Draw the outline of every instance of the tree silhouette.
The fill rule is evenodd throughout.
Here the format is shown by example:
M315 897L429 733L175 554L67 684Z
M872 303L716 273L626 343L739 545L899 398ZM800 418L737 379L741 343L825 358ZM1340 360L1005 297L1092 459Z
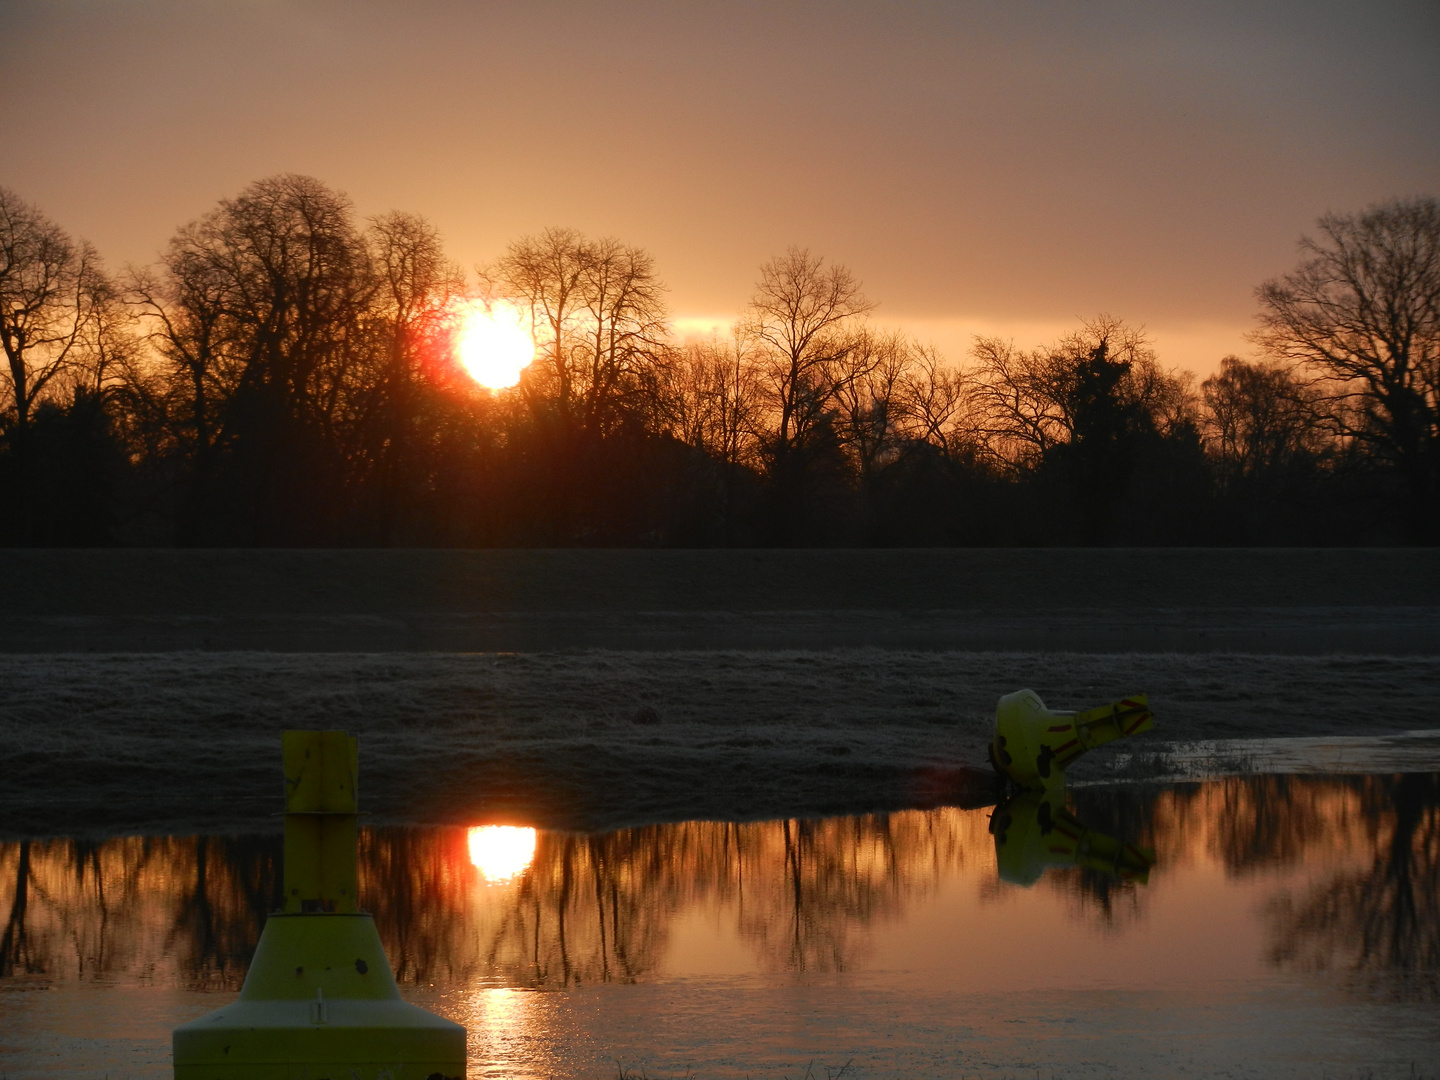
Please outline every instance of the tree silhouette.
M1054 523L1059 535L1050 542L1098 543L1135 536L1137 522L1121 520L1118 510L1144 454L1154 450L1161 440L1181 436L1192 414L1184 377L1161 369L1145 335L1104 314L1050 348L1026 352L998 339L977 339L974 351L978 362L973 391L982 433L1000 462L1018 477L1031 475L1057 492L1063 518Z
M1432 542L1440 535L1440 204L1434 197L1389 202L1352 215L1327 215L1318 221L1320 239L1303 238L1300 245L1304 258L1297 270L1259 286L1260 325L1254 339L1276 360L1298 366L1313 375L1318 417L1334 434L1366 445L1399 472L1410 493L1412 526L1417 537Z
M0 342L5 362L0 379L6 398L0 431L7 446L11 476L0 496L9 528L0 530L22 543L72 540L64 530L47 526L34 502L44 489L35 473L38 448L31 445L37 409L46 404L63 410L76 393L98 395L104 378L103 360L114 336L112 287L100 268L97 255L88 244L75 242L62 229L8 189L0 188ZM47 509L56 508L52 486Z
M807 537L817 521L826 521L825 493L839 490L839 443L832 406L837 382L856 374L839 366L855 347L855 322L874 308L848 267L832 264L806 250L795 247L762 265L760 279L741 325L754 342L768 392L771 420L766 441L772 500L769 506L774 539L791 544Z
M1297 903L1287 898L1271 907L1272 937L1268 955L1272 963L1304 969L1345 971L1370 989L1406 998L1440 1000L1440 776L1431 773L1372 778L1364 791L1365 809L1375 835L1369 864L1354 870L1342 870Z
M156 266L129 272L123 292L101 272L95 254L8 190L0 193L0 542L12 544L461 545L1372 543L1440 536L1440 449L1436 393L1440 213L1433 198L1391 202L1357 215L1325 217L1298 270L1260 287L1262 362L1231 358L1194 394L1186 376L1164 369L1144 332L1104 315L1039 349L981 337L967 357L948 362L931 346L869 321L873 306L850 269L795 247L763 264L751 301L727 337L678 342L653 256L637 246L554 228L515 241L469 285L429 222L401 212L359 221L348 198L311 177L285 174L259 180L175 232ZM528 313L539 354L514 390L481 389L456 362L457 333L469 304L503 300Z

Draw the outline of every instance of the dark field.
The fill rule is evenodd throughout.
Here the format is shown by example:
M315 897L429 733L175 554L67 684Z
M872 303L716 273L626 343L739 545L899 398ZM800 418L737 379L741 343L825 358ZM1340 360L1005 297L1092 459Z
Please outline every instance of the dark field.
M1440 556L1432 549L1057 549L384 551L11 550L0 602L0 652L143 652L198 649L306 652L519 651L585 648L655 649L880 647L967 650L1440 654Z
M983 743L998 695L1028 685L1056 708L1085 707L1140 690L1150 693L1158 723L1145 748L1189 739L1381 734L1440 726L1440 560L1432 551L1049 550L1020 551L12 551L13 584L0 603L0 761L0 832L13 837L263 826L278 800L274 747L283 728L343 728L360 734L366 803L384 821L514 820L560 828L591 829L696 817L741 819L901 808L959 797L971 767L984 767ZM1102 752L1076 768L1101 775L1115 756Z
M585 652L537 654L178 654L0 657L0 680L8 689L0 714L0 835L100 835L268 828L280 803L279 732L287 728L345 729L360 736L363 802L379 821L472 823L495 820L586 831L689 818L742 820L897 809L964 798L971 781L989 776L983 746L999 695L1031 686L1054 708L1085 707L1143 689L1156 708L1156 730L1126 745L1149 750L1174 740L1387 733L1439 726L1440 658L910 652L846 649L762 652ZM1119 756L1105 749L1077 764L1072 775L1101 775Z

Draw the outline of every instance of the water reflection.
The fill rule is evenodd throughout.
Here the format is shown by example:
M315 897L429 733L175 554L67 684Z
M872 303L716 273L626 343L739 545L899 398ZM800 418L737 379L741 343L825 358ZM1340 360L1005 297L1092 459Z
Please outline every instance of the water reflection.
M863 947L855 940L856 929L900 913L904 903L931 890L946 872L987 859L984 814L951 809L865 817L736 824L702 822L644 827L603 835L540 833L531 868L508 889L488 897L466 887L463 868L454 867L456 829L380 829L362 838L362 879L386 938L386 950L400 977L417 982L479 978L500 986L561 986L589 982L633 982L655 972L669 944L673 920L683 910L709 906L725 909L763 970L842 971L852 966Z
M1338 873L1299 897L1278 897L1270 913L1273 929L1270 957L1277 964L1310 971L1344 970L1366 989L1401 997L1428 1000L1440 999L1440 787L1440 775L1413 774L1397 777L1382 791L1368 790L1361 793L1362 821L1372 840L1365 863Z
M491 862L491 840L464 828L377 828L361 832L361 891L401 982L499 989L642 981L661 973L677 948L730 950L730 965L758 972L837 973L866 967L876 928L903 924L914 912L966 888L978 899L1023 896L1000 878L1033 882L1049 858L1008 869L986 811L949 808L884 815L752 823L692 822L589 836L563 833L482 834L504 840L509 863ZM1217 864L1232 880L1262 879L1299 866L1308 876L1278 884L1265 909L1265 954L1271 964L1299 971L1345 971L1367 985L1393 984L1407 995L1434 995L1440 945L1440 777L1422 776L1235 779L1152 791L1080 789L1069 807L1047 806L1050 821L1090 839L1066 850L1069 869L1046 871L1037 893L1062 899L1060 917L1110 929L1143 919L1156 891L1194 865ZM0 977L54 980L127 979L198 988L237 988L267 912L276 907L281 841L276 837L121 838L96 844L61 840L0 843ZM1143 847L1158 855L1149 890L1133 887L1146 876ZM1024 816L1012 803L1003 832ZM1025 812L1038 827L1042 811L1033 805Z
M537 830L531 827L489 825L472 827L468 831L468 845L471 862L487 882L500 884L508 882L521 874L530 866L535 854Z
M995 842L997 867L1000 878L1009 883L1027 887L1036 883L1047 869L1080 867L1103 879L1108 878L1127 883L1145 883L1155 860L1153 851L1089 828L1064 804L1064 791L1026 791L997 806L990 819L990 830Z
M61 840L0 843L0 912L9 912L0 937L0 977L24 975L72 979L98 979L125 976L201 989L238 988L267 912L278 906L281 838L277 837L123 838L96 843Z

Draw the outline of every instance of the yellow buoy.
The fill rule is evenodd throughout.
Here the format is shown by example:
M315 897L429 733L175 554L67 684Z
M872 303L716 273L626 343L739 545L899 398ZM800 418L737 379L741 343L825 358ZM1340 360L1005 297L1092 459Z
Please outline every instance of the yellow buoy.
M451 1080L465 1076L466 1029L402 1000L371 916L359 910L357 888L358 747L355 739L343 732L287 731L281 736L286 790L284 906L267 920L238 1000L173 1030L172 1043L175 1080Z
M1138 694L1113 703L1077 713L1049 710L1034 691L1022 690L1000 697L997 707L995 732L989 747L991 761L997 770L1025 789L1041 789L1063 784L1063 770L1087 751L1114 740L1152 729L1153 723L1146 694Z

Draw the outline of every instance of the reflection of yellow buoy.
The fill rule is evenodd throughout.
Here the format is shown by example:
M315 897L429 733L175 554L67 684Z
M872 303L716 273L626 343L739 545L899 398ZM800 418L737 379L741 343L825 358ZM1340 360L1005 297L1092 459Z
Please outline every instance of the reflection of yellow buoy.
M356 840L358 757L356 740L342 732L288 731L282 737L286 793L284 908L268 918L238 1001L175 1029L172 1037L175 1080L420 1080L461 1077L465 1070L465 1028L402 1001L371 916L358 910Z
M1125 843L1111 836L1088 829L1064 805L1062 793L1028 791L1004 803L992 813L990 828L995 844L1000 878L1013 884L1028 886L1037 882L1046 868L1076 866L1102 872L1121 880L1145 883L1155 860L1153 850Z
M1150 730L1153 724L1146 695L1140 694L1079 713L1050 711L1032 690L1024 690L1003 696L997 706L995 734L989 748L992 763L1001 772L1023 788L1043 788L1063 782L1063 770L1089 750L1119 738Z

